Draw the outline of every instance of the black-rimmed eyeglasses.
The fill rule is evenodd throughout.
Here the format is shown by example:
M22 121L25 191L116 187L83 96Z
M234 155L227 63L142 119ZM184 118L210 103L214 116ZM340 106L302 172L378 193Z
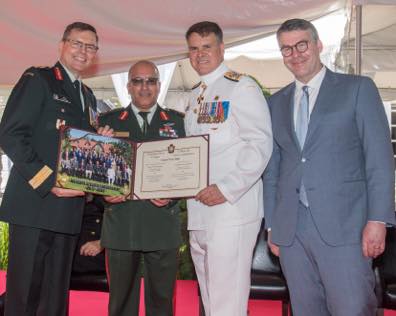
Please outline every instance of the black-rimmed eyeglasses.
M297 49L295 50L300 53L304 53L308 48L309 41L303 40L304 41L299 41L299 42L292 46L282 46L280 50L283 57L288 57L292 55L293 53L293 49Z
M89 53L96 53L99 48L96 45L92 44L87 44L77 40L69 39L64 40L68 42L69 42L71 46L72 47L76 49L85 49Z
M137 77L135 78L130 79L130 83L135 86L142 86L144 83L148 85L149 86L154 86L158 84L159 78L155 77L152 77L144 78Z

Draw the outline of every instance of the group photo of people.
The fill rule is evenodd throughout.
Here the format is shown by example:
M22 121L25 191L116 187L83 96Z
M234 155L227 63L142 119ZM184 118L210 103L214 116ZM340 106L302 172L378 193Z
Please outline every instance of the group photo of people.
M102 136L90 134L80 130L70 129L63 133L60 149L58 163L58 177L65 175L82 180L93 180L85 182L87 186L93 186L97 182L106 184L122 188L125 186L129 188L131 180L132 174L131 164L133 159L132 155L133 147L131 143L120 140L106 138Z
M326 45L314 20L325 10L351 8L346 1L321 0L316 16L309 10L315 2L308 0L300 8L274 3L278 17L259 32L274 35L283 72L289 77L287 84L269 90L250 74L233 69L226 61L226 47L247 41L259 24L240 22L255 18L260 6L258 2L252 1L257 8L244 16L240 7L230 6L240 13L234 22L217 15L180 21L177 40L167 40L160 35L173 28L155 28L162 45L175 45L172 61L185 59L197 79L184 98L165 100L161 88L170 89L161 65L172 55L160 50L150 55L139 52L139 43L152 43L150 39L123 41L127 49L137 48L130 58L118 58L116 49L111 63L108 59L111 41L122 41L122 34L109 40L104 25L91 18L78 16L51 33L57 58L52 66L41 67L26 65L15 80L0 121L0 148L12 163L0 206L0 221L7 224L7 267L4 275L5 291L0 297L0 316L80 316L71 297L71 290L103 291L108 293L95 303L82 302L96 316L274 316L395 316L392 299L396 294L386 282L396 279L396 260L389 259L389 253L396 253L395 180L395 156L392 137L392 101L385 103L382 90L374 79L357 71L340 71L322 56ZM195 195L164 198L131 199L134 146L145 142L202 136L209 140L207 185ZM127 71L122 91L129 99L128 103L105 110L97 92L86 84L88 78L111 73L114 69ZM180 263L183 251L187 251L193 275L193 294L180 296ZM257 307L251 300L256 297L282 301L282 307ZM165 169L162 173L174 182L183 181ZM353 1L353 14L361 13L362 5ZM151 164L147 169L154 174L158 165ZM241 27L237 36L233 26Z

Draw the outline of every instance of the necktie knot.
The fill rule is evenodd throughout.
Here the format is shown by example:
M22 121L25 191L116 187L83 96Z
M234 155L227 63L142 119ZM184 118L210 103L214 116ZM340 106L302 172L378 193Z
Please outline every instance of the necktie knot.
M81 84L79 80L75 80L73 83L73 84L76 90L77 89L79 92L81 89Z

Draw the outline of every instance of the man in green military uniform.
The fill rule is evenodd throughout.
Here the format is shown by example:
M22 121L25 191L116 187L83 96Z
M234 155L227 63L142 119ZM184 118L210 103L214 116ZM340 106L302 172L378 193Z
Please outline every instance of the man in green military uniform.
M140 276L139 268L143 256L144 262L145 302L147 316L173 316L173 295L176 276L178 248L181 242L178 209L175 201L163 200L125 201L125 197L106 197L107 201L112 203L105 209L103 223L101 242L106 249L110 290L109 316L137 316L139 309ZM154 140L185 136L182 116L177 112L161 108L157 103L157 98L160 91L159 73L157 67L150 61L139 61L130 68L127 87L133 101L128 108L115 110L102 115L99 120L101 126L108 125L114 129L115 135L123 135L133 141L143 141Z
M73 256L78 235L80 231L84 204L84 192L64 189L55 187L55 174L58 150L59 128L64 125L91 130L89 113L96 109L96 101L91 90L81 83L80 74L92 64L96 55L98 39L95 28L88 24L80 22L76 22L66 27L59 46L60 58L53 68L30 68L26 70L13 90L6 107L0 126L0 146L12 161L13 165L0 210L0 220L10 223L9 250L9 261L7 273L7 289L5 311L6 316L40 315L53 316L67 315L69 281Z

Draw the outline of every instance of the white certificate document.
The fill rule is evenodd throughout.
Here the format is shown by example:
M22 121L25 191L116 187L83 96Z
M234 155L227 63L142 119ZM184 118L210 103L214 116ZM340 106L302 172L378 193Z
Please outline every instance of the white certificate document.
M209 135L195 136L165 140L144 142L137 144L136 148L133 199L151 199L192 197L208 185L209 159Z

